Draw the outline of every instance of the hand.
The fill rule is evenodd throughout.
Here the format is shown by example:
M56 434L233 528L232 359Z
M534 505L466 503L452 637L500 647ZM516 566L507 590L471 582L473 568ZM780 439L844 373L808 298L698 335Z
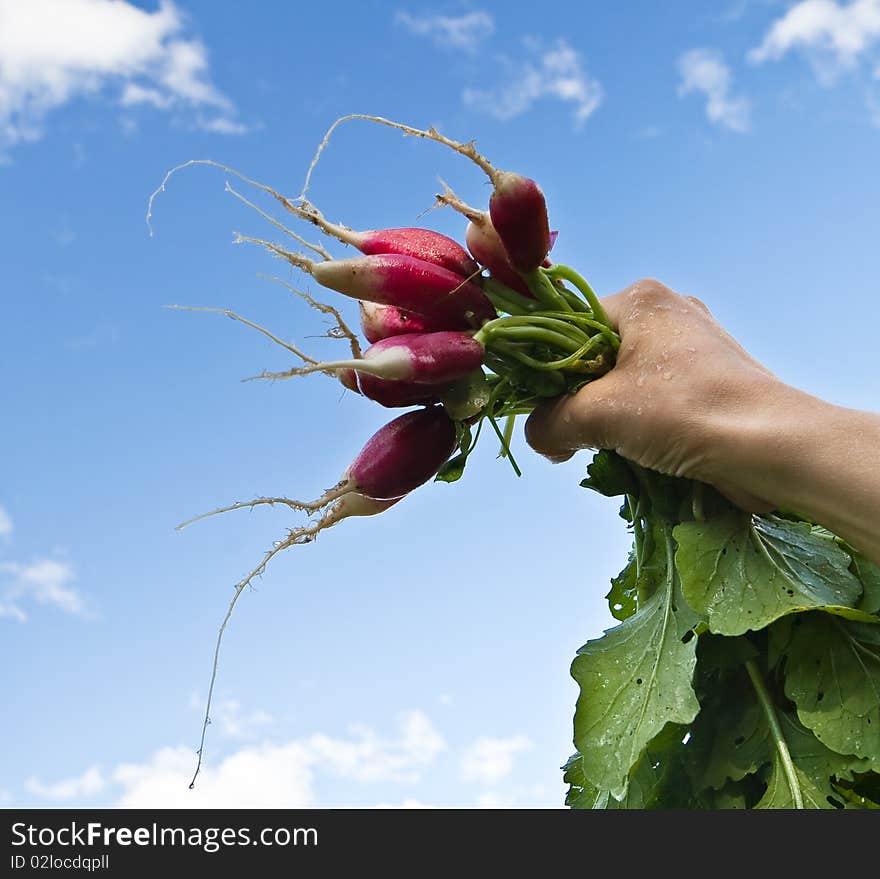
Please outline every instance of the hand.
M615 295L603 299L602 304L622 338L616 366L611 372L572 395L542 405L529 419L525 431L529 444L552 460L562 461L583 447L613 449L626 458L653 470L710 483L735 503L754 512L769 510L773 501L758 497L739 482L736 461L722 454L725 447L716 440L722 423L749 409L779 381L722 329L699 299L678 295L655 280L643 280Z
M880 415L836 406L785 384L743 350L717 323L699 300L676 294L655 280L644 280L601 302L622 337L617 364L609 373L570 396L548 402L534 411L526 424L526 438L535 449L553 460L565 460L580 448L608 448L645 467L711 484L736 504L753 513L783 508L825 526L880 565Z

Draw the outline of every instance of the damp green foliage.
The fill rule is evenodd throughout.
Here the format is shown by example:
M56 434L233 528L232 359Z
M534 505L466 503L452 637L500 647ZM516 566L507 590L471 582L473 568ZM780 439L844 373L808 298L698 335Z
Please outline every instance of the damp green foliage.
M804 806L809 809L839 809L852 805L838 792L838 784L852 780L854 773L870 768L866 760L840 754L823 745L809 730L804 728L790 713L782 713L780 717L781 725L795 768ZM772 771L764 795L754 808L765 809L790 809L795 807L790 786L780 765L778 753L774 758Z
M795 703L799 719L822 742L836 751L874 759L880 769L880 624L858 623L820 613L809 613L793 621L789 639L784 649L785 665L785 694Z
M691 521L677 525L674 535L678 543L677 561L686 598L693 607L707 616L711 632L728 635L737 635L763 628L785 614L826 606L855 607L863 592L858 577L848 570L851 559L835 542L817 535L804 523L793 523L774 517L759 517L733 512L706 522Z
M857 552L850 550L852 561L851 569L862 585L863 596L858 609L871 614L877 614L880 610L880 566L875 565Z
M619 624L579 649L571 671L579 687L572 739L577 750L564 767L568 807L596 809L829 809L880 808L880 569L827 530L792 515L745 515L707 487L645 471L609 452L597 453L582 485L609 497L624 497L621 513L634 538L627 565L611 582L608 604Z
M676 578L670 575L667 582L652 595L638 612L599 639L589 642L582 647L572 665L572 675L581 687L574 720L574 742L581 755L584 777L597 789L606 790L618 801L626 794L630 770L635 766L649 742L669 723L687 724L694 719L699 707L692 685L696 656L696 640L691 631L699 618L682 602Z

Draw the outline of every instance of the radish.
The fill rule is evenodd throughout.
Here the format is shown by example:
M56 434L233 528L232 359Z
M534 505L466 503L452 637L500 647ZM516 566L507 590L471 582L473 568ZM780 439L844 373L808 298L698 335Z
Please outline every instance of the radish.
M320 284L352 298L390 305L425 315L433 320L466 321L474 330L498 313L478 285L445 268L414 257L397 254L374 255L336 260L318 261L268 245L271 250L314 277ZM253 240L240 235L240 240Z
M367 363L353 368L365 373L363 366L372 367L371 374L388 379L404 380L424 384L441 384L463 377L481 366L484 354L484 346L466 332L443 331L432 333L398 335L381 340L365 350L363 359Z
M360 301L361 328L368 341L374 343L390 336L412 333L445 330L468 329L467 320L439 320L394 306L382 305L374 302Z
M365 397L387 408L393 408L440 403L440 394L447 385L430 385L408 381L384 379L367 373L358 374L351 370L357 377L360 393Z
M456 428L441 406L433 406L404 414L385 425L368 442L344 474L343 480L350 490L380 500L402 497L434 476L453 451L456 444Z
M490 215L486 212L479 212L478 216L470 221L466 229L465 238L469 250L476 260L489 271L494 278L524 296L534 298L526 282L512 265L502 242L491 221Z
M483 343L464 331L441 331L433 333L404 334L383 339L368 348L360 358L335 361L311 362L283 373L265 373L258 377L277 379L320 372L334 374L344 383L352 381L345 371L354 369L360 375L367 374L390 380L400 380L430 385L447 383L466 376L482 365L485 349Z
M359 387L357 373L352 369L341 369L337 371L337 376L340 382L345 388L354 392L361 395L361 391Z
M529 273L540 267L551 248L551 239L545 198L541 189L535 181L513 172L496 171L492 179L494 190L489 202L489 213L494 227L503 244L512 265L520 272Z
M270 190L291 213L316 225L324 232L343 243L351 245L366 255L395 254L410 256L432 263L468 279L479 273L479 268L464 248L452 238L428 229L412 227L359 231L353 230L343 225L329 222L313 204L305 200L298 205Z
M464 248L452 239L431 230L416 228L403 228L352 233L351 243L365 254L369 255L386 254L399 254L418 258L450 270L466 278L470 278L479 273L479 268Z

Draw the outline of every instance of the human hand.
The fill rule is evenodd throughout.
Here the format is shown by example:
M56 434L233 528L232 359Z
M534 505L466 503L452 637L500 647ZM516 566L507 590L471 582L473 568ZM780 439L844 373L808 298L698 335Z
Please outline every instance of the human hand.
M774 498L756 495L748 457L731 437L742 417L763 407L774 391L785 387L773 374L749 355L713 318L701 300L679 295L655 280L643 280L601 301L622 339L615 369L575 393L541 405L528 419L525 436L535 450L556 461L566 460L577 450L587 448L611 449L648 469L710 483L740 507L756 512L773 508Z

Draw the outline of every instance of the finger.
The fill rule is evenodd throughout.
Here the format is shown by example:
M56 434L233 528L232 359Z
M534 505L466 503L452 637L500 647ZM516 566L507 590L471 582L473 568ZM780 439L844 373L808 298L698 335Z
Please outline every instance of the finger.
M580 389L576 394L567 394L542 403L530 414L525 426L525 438L533 449L553 461L566 461L576 451L586 448L613 448L614 420L618 408L606 405L607 401L617 399L619 380L613 371Z

